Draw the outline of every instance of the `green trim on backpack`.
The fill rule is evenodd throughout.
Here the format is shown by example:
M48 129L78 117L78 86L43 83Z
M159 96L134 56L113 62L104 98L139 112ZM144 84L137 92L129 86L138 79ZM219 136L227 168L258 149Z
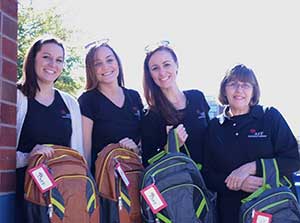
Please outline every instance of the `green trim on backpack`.
M196 163L198 170L201 171L202 169L202 164L200 163Z
M156 217L165 223L172 223L172 221L162 214L161 213L157 213L156 216Z
M262 165L263 179L263 185L266 185L266 171L265 164L263 160L264 159L260 159Z
M206 201L205 198L203 198L200 203L198 209L197 207L196 214L196 215L198 219L201 214L205 205L206 205Z
M259 188L254 192L247 197L241 200L242 203L245 203L252 200L253 199L257 198L259 196L265 191L271 189L271 186L268 184L264 184L263 186Z
M274 166L276 171L276 186L279 187L280 187L279 172L278 165L276 159L273 159Z
M292 188L292 183L285 175L284 177L283 175L282 180L286 180L284 181L288 184L287 185L281 182L283 181L280 181L280 186L287 186L288 188Z
M157 154L149 159L148 160L147 162L150 164L152 164L167 154L168 153L164 150L163 150Z

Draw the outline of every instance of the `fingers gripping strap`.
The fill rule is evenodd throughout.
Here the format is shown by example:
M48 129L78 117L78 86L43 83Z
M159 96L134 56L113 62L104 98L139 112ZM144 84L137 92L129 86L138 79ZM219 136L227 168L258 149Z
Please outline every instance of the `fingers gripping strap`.
M262 168L263 172L263 184L265 185L267 184L274 188L278 187L280 186L279 177L279 171L276 159L261 159Z

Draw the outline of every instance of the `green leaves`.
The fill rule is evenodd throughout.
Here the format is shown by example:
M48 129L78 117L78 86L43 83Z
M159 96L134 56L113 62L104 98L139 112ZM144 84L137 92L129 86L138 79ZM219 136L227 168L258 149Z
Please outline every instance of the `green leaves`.
M27 7L19 3L18 14L18 61L17 59L18 67L18 79L21 79L22 73L23 61L27 51L31 45L33 41L40 36L47 35L52 35L59 38L64 41L67 53L65 60L65 66L62 74L55 84L58 89L62 90L75 95L78 90L82 88L83 82L82 78L80 78L78 74L74 74L77 68L82 68L83 64L78 52L79 51L77 46L72 46L68 45L73 35L76 31L68 29L64 27L63 20L62 16L57 13L55 7L48 9L44 11L36 11L31 6Z

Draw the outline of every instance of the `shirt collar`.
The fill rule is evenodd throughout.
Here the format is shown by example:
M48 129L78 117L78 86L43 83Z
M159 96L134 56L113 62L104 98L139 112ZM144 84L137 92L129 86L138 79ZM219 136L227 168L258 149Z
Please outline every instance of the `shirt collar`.
M261 106L260 105L256 105L252 107L251 107L249 112L250 116L256 119L257 119L261 118L264 114L265 113L265 109ZM228 104L223 110L223 111L219 116L218 114L217 118L221 126L225 121L226 119L229 120L232 118L226 114L229 108Z
M217 116L217 118L220 124L222 125L225 121L227 118L229 121L230 117L226 114L229 108L228 104L227 106L224 107L226 108L224 108L222 113L221 114Z

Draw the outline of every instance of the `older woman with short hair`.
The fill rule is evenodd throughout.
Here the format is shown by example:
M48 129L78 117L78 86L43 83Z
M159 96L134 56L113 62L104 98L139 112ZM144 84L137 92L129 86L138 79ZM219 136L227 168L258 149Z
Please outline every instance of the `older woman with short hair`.
M276 159L281 176L286 176L291 182L292 178L292 173L300 168L300 163L297 142L287 123L278 110L273 107L267 108L259 105L260 91L259 85L254 72L243 64L238 64L228 71L221 82L219 94L219 100L225 107L223 113L210 121L205 141L204 158L204 176L208 187L218 193L218 200L217 205L219 213L219 218L221 223L239 223L239 209L241 204L241 200L262 186L263 182L262 175L262 168L260 159Z

